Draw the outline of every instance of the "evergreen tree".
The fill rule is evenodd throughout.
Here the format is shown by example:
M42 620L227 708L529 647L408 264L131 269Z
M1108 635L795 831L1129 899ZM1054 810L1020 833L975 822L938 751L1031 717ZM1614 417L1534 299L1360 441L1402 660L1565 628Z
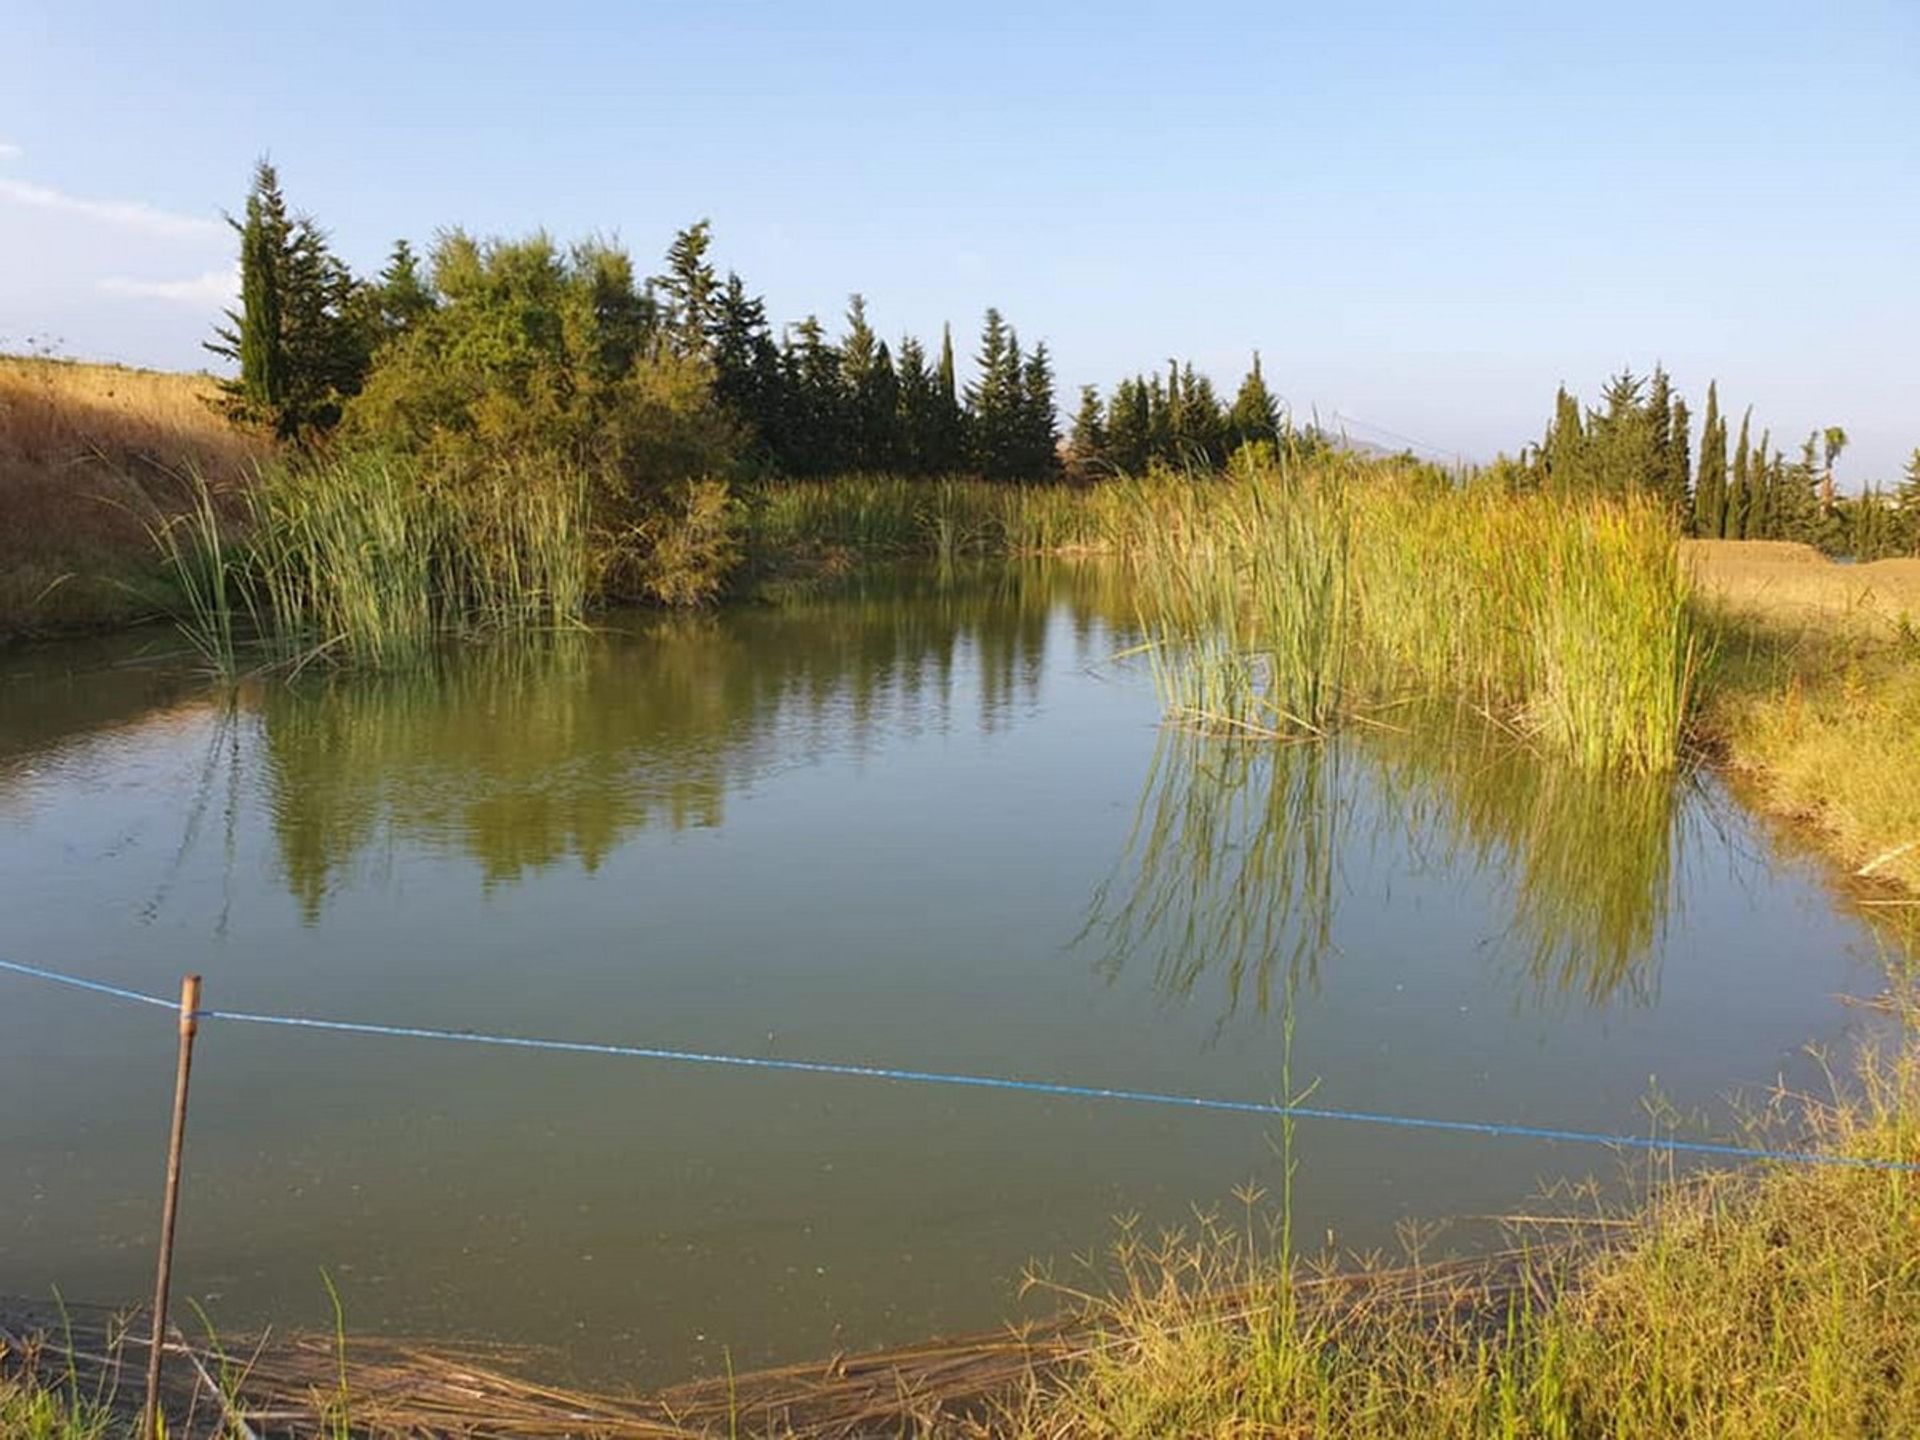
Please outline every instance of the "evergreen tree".
M1758 539L1775 539L1781 536L1779 496L1779 459L1772 454L1770 430L1765 430L1750 460L1749 475L1750 495L1747 528L1743 538Z
M1672 424L1668 453L1668 482L1666 488L1676 520L1684 526L1691 518L1693 503L1693 485L1691 455L1690 410L1685 400L1676 395L1672 402L1671 412Z
M1233 447L1260 442L1278 443L1280 438L1281 418L1278 402L1267 386L1263 375L1260 355L1257 350L1253 352L1251 369L1243 379L1229 416L1229 428Z
M787 403L785 418L786 444L782 467L797 475L822 475L847 468L849 450L840 356L828 341L817 317L810 315L790 328L782 358L783 385Z
M1024 364L1021 377L1019 462L1016 474L1022 479L1045 479L1055 477L1059 470L1059 435L1052 368L1046 344L1041 341Z
M959 469L964 464L968 446L965 417L957 384L955 360L950 325L943 324L941 349L935 375L935 423L930 431L927 446L927 465L930 473L948 473Z
M935 373L928 367L923 345L911 335L901 339L896 369L898 398L897 411L898 463L908 474L925 475L934 471L935 435L939 425L937 381Z
M651 282L664 301L661 319L670 350L681 357L706 356L719 296L717 276L706 258L711 243L710 220L702 219L675 235L666 257L666 271Z
M226 312L227 322L203 348L238 365L239 375L220 386L229 416L243 423L264 424L279 432L288 390L288 359L283 335L284 259L290 240L292 224L274 167L264 159L257 162L242 220L227 219L240 238L241 310Z
M1819 432L1811 432L1803 443L1800 455L1778 478L1776 496L1777 520L1780 537L1820 547L1824 538L1823 515L1820 500L1821 470L1819 462Z
M1083 385L1080 402L1071 426L1069 441L1069 460L1075 478L1089 478L1101 472L1108 464L1105 413L1096 385Z
M1716 383L1710 383L1702 436L1695 500L1695 533L1705 538L1716 539L1725 537L1727 514L1727 465L1725 424L1719 409Z
M361 389L376 338L368 317L373 306L347 269L332 253L324 233L310 216L290 216L273 166L264 160L257 164L243 220L230 222L241 237L241 311L230 312L205 349L239 365L239 375L223 384L223 405L240 422L267 426L281 439L302 439L337 424L345 401Z
M840 345L842 381L848 407L850 459L853 468L876 473L890 469L895 462L895 430L900 391L888 349L876 336L867 319L864 297L858 294L850 296L846 333Z
M387 265L381 272L372 290L375 302L378 339L383 342L407 331L437 307L436 298L421 273L418 260L408 241L403 238L395 243Z
M1916 447L1906 464L1903 480L1896 494L1896 503L1901 533L1901 544L1905 553L1920 556L1920 447Z
M1136 378L1123 380L1115 387L1108 412L1107 449L1113 466L1123 474L1143 475L1153 457L1153 429L1149 392L1143 380Z
M976 377L966 390L967 429L971 462L980 473L991 478L1006 478L1018 472L1018 428L1022 386L1018 341L997 309L989 307L984 318L980 349L976 357Z
M1587 464L1586 439L1580 406L1575 397L1562 385L1557 392L1554 417L1541 448L1548 485L1566 494L1590 489L1591 481Z
M1175 375L1178 397L1175 426L1176 442L1182 462L1195 468L1215 469L1224 463L1227 451L1227 420L1208 376L1196 373L1189 361Z
M1590 417L1588 431L1591 485L1604 494L1620 496L1648 488L1655 482L1655 462L1651 416L1641 390L1646 382L1626 369L1609 382L1603 394L1605 408Z
M1754 498L1754 482L1749 438L1751 411L1751 405L1744 411L1735 451L1729 498L1726 538L1737 539L1749 538Z
M777 347L773 343L762 298L749 295L738 273L729 272L715 309L708 346L713 368L713 392L717 400L748 430L764 456L779 457L784 447L782 378Z

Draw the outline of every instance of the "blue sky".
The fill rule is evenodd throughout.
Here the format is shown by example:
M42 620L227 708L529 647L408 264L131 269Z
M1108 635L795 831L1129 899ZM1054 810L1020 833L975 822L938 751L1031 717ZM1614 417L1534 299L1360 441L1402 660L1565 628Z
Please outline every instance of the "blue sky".
M1230 391L1254 346L1295 410L1348 417L1354 434L1482 457L1537 435L1560 380L1591 400L1611 370L1663 361L1699 411L1709 377L1789 443L1814 425L1843 424L1855 438L1842 477L1894 477L1920 431L1920 3L1205 4L1086 7L612 3L243 5L0 1L0 338L54 337L69 355L195 366L232 266L219 212L238 203L253 157L270 151L296 204L318 215L351 263L373 268L396 235L427 241L437 228L618 235L649 268L679 225L710 215L719 259L765 293L775 318L838 317L857 288L882 331L932 333L948 318L966 349L988 303L1054 348L1063 391L1189 355Z

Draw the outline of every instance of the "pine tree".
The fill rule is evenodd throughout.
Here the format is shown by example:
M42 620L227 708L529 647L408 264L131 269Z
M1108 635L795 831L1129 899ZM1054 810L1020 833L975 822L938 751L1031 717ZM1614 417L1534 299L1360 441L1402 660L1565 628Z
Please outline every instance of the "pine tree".
M1227 422L1209 378L1196 372L1189 361L1175 374L1179 398L1176 414L1176 440L1183 463L1195 468L1215 469L1225 462L1227 447Z
M898 398L896 416L898 443L898 463L908 474L925 475L934 471L935 435L939 425L937 379L927 365L924 347L911 335L902 337L896 366Z
M976 377L966 390L967 431L972 463L980 473L991 478L1006 478L1018 472L1018 420L1022 387L1018 340L997 309L989 307L984 318L980 350L976 357Z
M1920 447L1916 447L1906 464L1903 480L1896 494L1896 503L1900 522L1902 547L1906 553L1920 556Z
M1727 465L1725 425L1719 409L1716 383L1710 383L1702 435L1695 500L1695 533L1703 538L1716 539L1725 537L1727 516Z
M1055 477L1059 470L1059 435L1052 368L1046 344L1041 341L1022 367L1017 476L1028 479L1047 479Z
M720 288L714 271L706 258L711 242L711 221L704 219L677 233L666 255L666 273L653 278L652 285L664 299L662 321L670 350L683 357L701 357L707 353Z
M1253 352L1251 369L1242 381L1229 417L1229 428L1234 448L1251 443L1265 442L1277 444L1280 438L1281 418L1278 402L1267 386L1263 375L1260 355L1257 350Z
M841 378L841 362L837 350L826 341L824 329L816 317L810 315L790 328L782 356L783 383L787 404L785 417L786 449L781 458L783 468L796 475L829 474L847 468L850 447L847 441L846 407Z
M749 430L760 449L768 456L779 456L783 445L783 391L778 352L772 339L762 298L749 295L738 273L729 272L715 309L708 346L713 368L713 392L716 399Z
M1641 390L1646 381L1626 369L1610 380L1603 394L1605 409L1590 416L1588 434L1593 486L1605 494L1620 496L1648 488L1653 481L1655 465L1650 414Z
M1649 393L1644 407L1647 451L1649 469L1644 485L1662 496L1676 513L1681 513L1675 492L1672 462L1673 402L1669 377L1657 363L1649 382Z
M850 459L853 468L878 473L889 469L895 462L895 429L899 392L890 354L868 323L864 297L857 294L850 297L846 333L839 347L843 385L848 407Z
M408 241L403 238L396 241L387 265L380 273L372 291L375 302L379 342L383 342L406 332L437 307L436 298L421 274L418 260Z
M1083 385L1080 402L1071 426L1069 441L1069 460L1075 478L1089 478L1100 473L1108 465L1105 411L1096 385Z
M1113 467L1124 474L1139 475L1144 473L1152 458L1153 429L1148 389L1142 379L1123 379L1115 388L1108 411L1107 448Z

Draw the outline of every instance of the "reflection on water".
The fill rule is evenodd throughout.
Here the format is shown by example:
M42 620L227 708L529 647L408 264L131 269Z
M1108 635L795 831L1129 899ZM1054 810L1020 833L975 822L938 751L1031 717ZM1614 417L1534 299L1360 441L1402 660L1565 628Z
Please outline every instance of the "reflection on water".
M1554 763L1499 733L1449 714L1415 727L1358 731L1329 744L1252 744L1169 730L1155 751L1122 862L1096 893L1082 942L1090 942L1110 976L1135 960L1148 963L1162 993L1188 998L1204 975L1219 982L1228 1016L1246 1002L1267 1014L1280 976L1316 981L1333 947L1339 906L1378 902L1347 887L1342 874L1353 858L1397 846L1438 874L1477 873L1509 912L1505 947L1540 993L1574 994L1600 1006L1623 994L1644 1004L1655 996L1654 959L1672 897L1683 786L1669 780L1596 776Z
M1103 971L1113 979L1134 959L1148 959L1160 992L1186 1000L1204 975L1218 974L1229 1016L1248 998L1265 1015L1273 1002L1275 979L1313 978L1332 945L1339 854L1357 797L1341 783L1343 747L1306 744L1253 744L1170 729L1155 749L1126 851L1114 875L1096 891L1082 943L1091 942Z
M971 721L986 733L1006 725L1036 696L1049 615L1065 604L1076 649L1088 665L1106 660L1119 593L1112 583L1055 570L1013 569L967 584L895 581L832 599L728 618L632 616L608 634L557 637L550 644L461 651L431 668L390 676L354 676L293 686L269 682L249 687L245 704L260 726L276 836L288 883L309 919L317 917L331 884L362 855L404 840L450 845L474 858L490 886L575 858L590 872L625 838L640 830L718 826L727 798L774 767L806 764L829 752L858 756L882 734L954 723L956 675L965 673Z

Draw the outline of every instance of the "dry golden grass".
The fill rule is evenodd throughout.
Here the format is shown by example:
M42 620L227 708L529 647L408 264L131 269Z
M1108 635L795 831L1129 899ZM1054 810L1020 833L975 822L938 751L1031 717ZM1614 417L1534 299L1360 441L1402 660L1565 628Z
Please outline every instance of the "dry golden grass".
M156 555L147 529L156 514L177 514L192 498L181 477L198 472L219 492L233 490L272 452L267 442L231 427L207 402L215 393L212 377L38 358L0 356L0 636L127 622L152 608L139 592L150 585Z
M1838 624L1868 633L1890 634L1897 630L1903 618L1920 620L1920 558L1890 559L1863 565L1835 563L1810 546L1786 541L1684 541L1682 553L1703 591L1731 610L1771 625L1814 625L1826 630Z
M1706 710L1706 728L1731 767L1746 778L1749 797L1767 810L1812 825L1826 850L1863 876L1920 892L1920 632L1920 559L1887 560L1860 566L1835 564L1806 546L1772 542L1693 542L1686 548L1718 632L1719 665ZM1883 903L1906 905L1904 897L1886 897Z

